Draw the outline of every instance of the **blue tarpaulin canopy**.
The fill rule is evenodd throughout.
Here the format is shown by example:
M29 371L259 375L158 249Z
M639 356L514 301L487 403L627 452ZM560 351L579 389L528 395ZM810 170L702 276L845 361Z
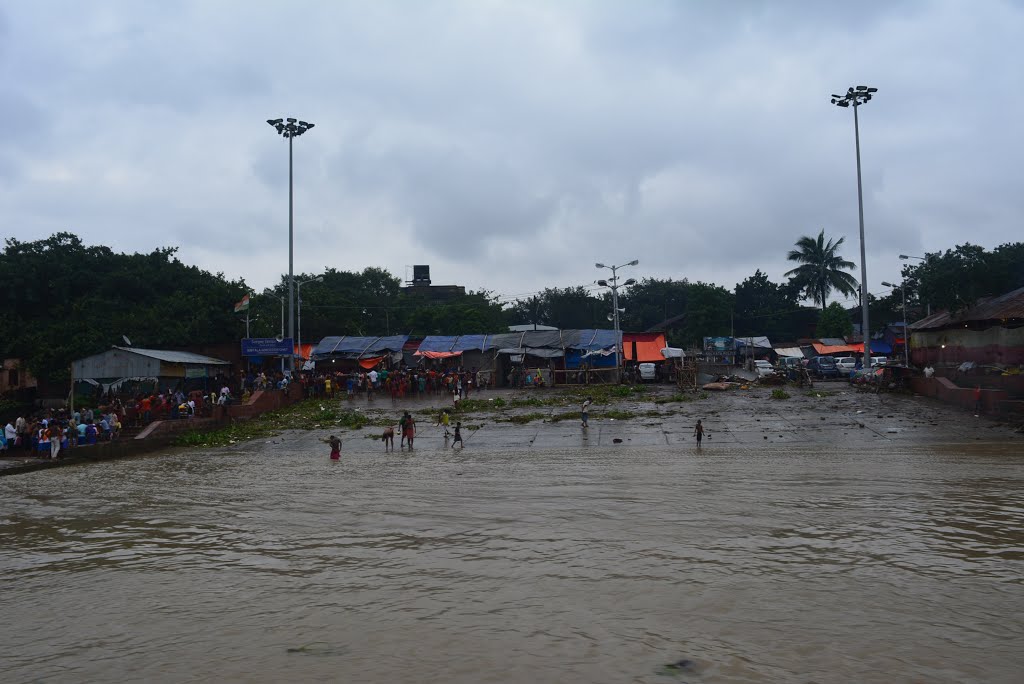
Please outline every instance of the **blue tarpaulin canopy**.
M359 337L355 336L325 337L317 344L312 353L313 361L331 358L345 358L352 359L369 358L402 351L404 345L408 339L408 335L399 335L383 337Z
M456 351L454 347L460 336L427 336L419 344L417 351L422 352L447 352Z
M892 354L893 350L891 345L887 342L883 340L870 340L870 348L872 353L884 354L887 355Z

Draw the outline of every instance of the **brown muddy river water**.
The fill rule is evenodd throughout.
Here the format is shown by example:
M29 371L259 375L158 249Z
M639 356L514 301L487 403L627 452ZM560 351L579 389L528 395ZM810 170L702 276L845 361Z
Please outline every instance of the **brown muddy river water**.
M329 462L320 434L304 433L212 451L184 451L0 478L0 679L4 682L162 681L528 682L1017 682L1024 680L1024 477L1017 443L913 446L903 442L871 444L870 451L803 444L742 445L708 440L703 448L643 439L640 425L621 445L566 424L537 439L537 428L470 433L465 452L446 450L424 429L415 453L382 454L379 443L349 435L341 463Z

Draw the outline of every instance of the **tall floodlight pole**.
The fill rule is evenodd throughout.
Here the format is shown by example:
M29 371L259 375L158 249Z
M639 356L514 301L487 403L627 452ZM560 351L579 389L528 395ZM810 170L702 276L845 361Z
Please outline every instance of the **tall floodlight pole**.
M860 237L861 265L861 282L862 336L864 343L864 360L870 359L870 335L868 305L868 294L866 264L866 255L862 187L858 107L871 99L878 89L861 85L855 87L850 87L844 96L832 94L831 103L843 108L852 106L854 110L857 182Z
M902 303L904 323L904 348L905 364L908 368L910 367L909 358L909 348L910 334L908 326L905 289L905 283L901 282L900 287L902 298ZM891 283L883 281L881 284L886 287L889 287L895 289L895 285Z
M278 119L267 120L268 124L275 128L278 133L288 140L289 146L289 263L288 286L288 337L295 340L295 320L294 313L295 295L293 261L294 250L293 245L293 139L313 128L314 124L292 118ZM294 352L289 357L289 371L294 371Z
M601 268L606 268L612 271L613 275L609 280L600 280L596 283L603 287L609 287L612 293L613 307L613 322L616 340L616 382L620 381L620 371L622 352L622 344L621 340L619 316L620 310L618 304L618 288L635 284L635 280L631 278L620 285L618 282L617 270L626 266L634 266L639 264L638 260L634 260L625 264L616 266L607 266L601 263L596 263L594 267Z

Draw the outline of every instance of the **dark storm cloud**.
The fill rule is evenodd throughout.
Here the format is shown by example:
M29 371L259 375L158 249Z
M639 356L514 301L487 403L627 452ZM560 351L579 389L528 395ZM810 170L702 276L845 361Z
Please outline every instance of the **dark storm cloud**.
M264 123L267 118L295 115L318 125L295 143L296 270L384 266L401 277L407 263L431 263L436 280L515 294L597 279L593 263L642 259L633 276L686 277L732 286L759 268L778 280L789 267L784 255L802 233L846 236L845 257L859 263L852 111L831 107L827 95L861 83L877 86L880 96L860 111L870 289L899 276L897 254L942 249L969 239L989 247L1018 237L1021 136L1015 118L1022 105L1017 86L1024 12L1017 3L899 2L837 3L775 2L436 2L420 3L174 3L152 2L31 3L0 13L0 100L9 124L0 134L0 206L8 223L4 234L32 240L59 229L74 229L87 240L133 250L180 244L182 259L264 286L286 269L288 145Z

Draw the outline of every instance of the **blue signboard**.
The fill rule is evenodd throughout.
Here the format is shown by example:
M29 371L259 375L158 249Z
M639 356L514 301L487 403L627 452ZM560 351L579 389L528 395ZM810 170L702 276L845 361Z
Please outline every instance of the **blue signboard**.
M243 356L289 356L293 354L294 350L293 342L292 338L286 338L279 340L276 338L247 338L241 340L241 352Z

